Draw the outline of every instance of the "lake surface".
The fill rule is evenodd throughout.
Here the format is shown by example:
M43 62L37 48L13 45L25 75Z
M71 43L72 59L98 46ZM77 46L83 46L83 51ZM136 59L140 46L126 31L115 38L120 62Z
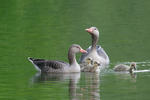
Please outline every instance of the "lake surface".
M76 0L72 1L68 0L43 0L45 1L37 0L4 0L0 2L0 73L0 99L3 100L149 100L150 96L150 90L149 86L150 82L150 72L138 72L133 74L125 73L116 73L112 70L115 65L120 63L127 64L133 61L137 63L137 70L150 70L150 35L149 31L150 27L150 1L146 0L97 0L93 1L89 0L84 1L80 0ZM75 43L80 44L82 48L86 49L91 43L91 36L84 30L92 26L96 26L100 32L100 38L99 43L105 50L109 56L111 62L108 69L104 70L100 74L90 73L55 74L39 74L27 59L27 57L32 57L49 59L54 60L60 60L68 62L67 57L67 52L70 45ZM78 60L81 54L77 54L77 58Z

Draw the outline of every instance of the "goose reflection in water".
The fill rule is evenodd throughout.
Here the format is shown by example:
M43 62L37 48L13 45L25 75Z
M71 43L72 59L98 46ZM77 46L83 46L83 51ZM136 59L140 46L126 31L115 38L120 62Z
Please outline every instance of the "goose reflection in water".
M33 84L35 83L47 81L52 82L58 82L58 83L69 80L69 81L72 80L76 83L78 83L78 82L80 78L80 73L69 73L65 74L61 73L36 73L32 78L31 80Z
M100 87L99 89L100 85L99 73L94 73L87 72L83 73L84 80L81 81L85 84L81 86L80 90L81 94L82 94L80 99L83 100L100 100Z
M100 100L100 92L99 85L100 87L99 78L99 73L94 73L86 72L81 74L83 74L82 78L83 77L85 79L81 80L83 79L80 79L80 87L78 87L76 83L71 79L70 78L69 86L70 100ZM84 85L81 85L82 84Z
M33 83L49 82L54 82L59 84L60 82L60 84L65 81L67 81L67 83L69 79L68 90L69 94L69 99L72 100L100 100L99 85L100 85L99 80L99 74L94 73L90 73L86 72L88 73L76 73L64 74L60 74L56 73L58 74L51 73L53 74L39 73L35 74L32 78L32 83L35 84ZM80 79L80 74L82 74L84 79ZM77 85L80 84L79 86ZM84 85L81 85L82 84Z

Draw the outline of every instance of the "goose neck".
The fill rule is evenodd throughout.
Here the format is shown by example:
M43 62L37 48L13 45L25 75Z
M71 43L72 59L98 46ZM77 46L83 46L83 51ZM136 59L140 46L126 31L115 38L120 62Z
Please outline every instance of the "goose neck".
M132 73L133 72L133 68L130 67L129 72Z
M75 63L77 63L75 53L72 53L70 50L68 53L68 58L70 66L71 65Z
M96 45L98 41L98 38L100 37L93 35L92 36L92 50L95 49L96 49Z

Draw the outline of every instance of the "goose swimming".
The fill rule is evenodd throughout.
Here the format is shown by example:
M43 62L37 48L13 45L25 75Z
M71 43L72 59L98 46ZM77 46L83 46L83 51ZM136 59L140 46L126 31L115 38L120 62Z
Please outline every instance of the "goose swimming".
M92 38L92 44L86 51L89 53L83 54L82 55L80 58L79 62L81 63L85 62L86 59L90 57L91 58L95 61L96 61L100 62L103 67L107 66L108 65L110 61L109 62L109 57L108 56L104 50L100 45L97 45L97 43L99 39L99 32L97 28L96 27L92 27L85 30L89 33L90 33L90 34Z
M129 66L122 64L117 65L114 67L114 71L121 72L127 72L127 71L131 73L135 70L136 70L136 63L135 62L131 62L130 66Z
M40 59L36 59L29 57L28 56L29 61L33 64L38 71L45 72L54 72L58 73L56 72L60 73L58 72L63 73L78 72L80 72L80 66L77 62L76 59L76 55L75 57L76 53L82 52L80 53L87 53L87 51L81 48L80 45L74 44L72 45L71 46L68 51L68 57L69 63L68 63L61 61L50 60Z
M93 65L90 70L90 72L100 72L100 68L101 64L99 62L95 61L94 61Z

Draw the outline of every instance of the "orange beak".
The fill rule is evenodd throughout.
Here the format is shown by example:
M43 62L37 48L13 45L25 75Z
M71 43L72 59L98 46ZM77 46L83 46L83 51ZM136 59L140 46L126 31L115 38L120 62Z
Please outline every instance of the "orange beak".
M83 53L87 53L87 51L83 49L80 49L80 52Z
M93 31L93 29L89 28L90 29L85 29L87 32L92 33Z

